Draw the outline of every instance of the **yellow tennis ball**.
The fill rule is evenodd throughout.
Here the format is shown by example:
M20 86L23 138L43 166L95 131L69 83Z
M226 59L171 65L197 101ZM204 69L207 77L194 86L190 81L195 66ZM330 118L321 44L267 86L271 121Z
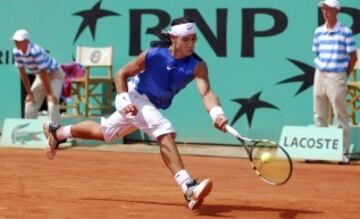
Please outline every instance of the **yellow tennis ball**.
M268 152L264 152L263 154L262 152L261 159L261 160L263 163L267 163L271 161L272 159L272 155Z

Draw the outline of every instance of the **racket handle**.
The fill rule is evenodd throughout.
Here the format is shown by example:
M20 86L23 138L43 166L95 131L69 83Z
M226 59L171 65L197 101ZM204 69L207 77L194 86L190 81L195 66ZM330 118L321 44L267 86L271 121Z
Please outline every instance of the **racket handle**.
M227 124L226 123L225 127L227 131L231 134L236 137L239 137L240 135L234 128Z

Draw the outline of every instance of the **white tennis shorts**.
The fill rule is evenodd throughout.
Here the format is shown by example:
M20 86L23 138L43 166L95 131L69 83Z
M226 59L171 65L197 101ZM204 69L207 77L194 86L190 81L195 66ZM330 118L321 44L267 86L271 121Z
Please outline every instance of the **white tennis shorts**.
M101 120L101 126L105 142L110 142L116 139L124 136L133 132L137 129L141 130L155 139L162 135L170 133L176 133L176 132L172 125L150 101L146 95L142 95L134 90L130 90L129 94L131 102L137 106L138 112L136 116L132 117L126 116L116 110L110 117L106 118L102 117Z

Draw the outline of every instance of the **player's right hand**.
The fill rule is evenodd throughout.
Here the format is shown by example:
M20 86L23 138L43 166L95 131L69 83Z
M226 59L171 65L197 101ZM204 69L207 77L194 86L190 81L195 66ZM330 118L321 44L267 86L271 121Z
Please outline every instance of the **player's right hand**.
M131 103L132 104L129 104L125 106L121 109L121 113L124 115L132 117L136 116L138 112L138 110L135 104Z
M25 99L25 103L26 103L30 102L35 103L34 97L33 94L27 94Z
M214 126L218 129L222 131L222 132L226 132L227 131L226 129L226 125L228 122L228 120L226 116L222 114L218 116L217 117L214 122Z

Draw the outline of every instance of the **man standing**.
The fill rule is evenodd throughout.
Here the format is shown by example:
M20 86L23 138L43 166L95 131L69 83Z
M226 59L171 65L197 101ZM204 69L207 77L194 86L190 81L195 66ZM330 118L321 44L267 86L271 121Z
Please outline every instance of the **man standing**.
M47 98L50 121L57 123L60 123L59 99L62 90L64 74L60 66L55 59L50 56L44 49L34 43L31 42L29 38L29 33L23 29L19 29L14 34L12 38L16 46L13 51L15 66L19 68L20 75L27 94L25 100L25 118L36 118L39 110L45 97ZM36 77L32 85L30 85L29 79L26 73L25 68L26 68L32 73L36 75Z
M349 122L346 107L347 84L347 79L357 60L355 41L351 29L338 21L337 16L340 10L340 5L338 0L326 0L319 3L324 18L326 22L315 30L315 34L312 49L316 56L315 61L316 69L314 81L314 122L316 126L324 127L328 125L327 122L329 105L333 110L335 119L338 126L343 129L343 150L344 154L342 163L349 163L350 159L348 155L350 139L349 134Z

